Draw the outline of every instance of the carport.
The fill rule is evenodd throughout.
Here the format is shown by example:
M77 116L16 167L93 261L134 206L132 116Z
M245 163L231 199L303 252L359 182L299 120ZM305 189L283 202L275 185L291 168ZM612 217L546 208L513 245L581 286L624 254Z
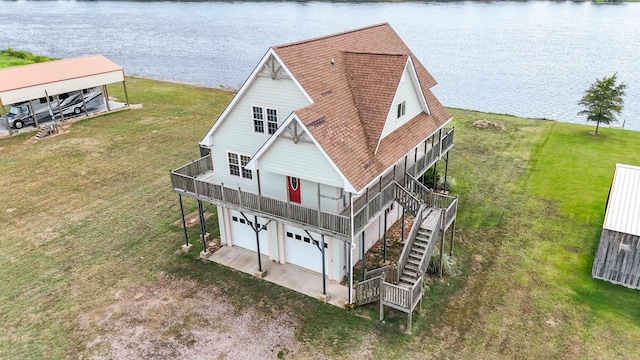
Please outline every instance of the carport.
M126 107L129 103L123 68L101 55L87 56L0 69L0 106L8 131L12 133L5 113L4 106L21 102L29 102L32 109L32 100L43 98L56 97L60 94L101 86L108 112L110 110L106 85L121 82L124 88Z

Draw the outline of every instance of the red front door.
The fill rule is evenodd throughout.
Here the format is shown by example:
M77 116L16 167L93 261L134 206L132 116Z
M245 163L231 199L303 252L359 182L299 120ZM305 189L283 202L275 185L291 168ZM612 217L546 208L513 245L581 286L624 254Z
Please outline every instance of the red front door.
M290 202L301 203L300 179L293 177L291 177L287 176L289 199Z

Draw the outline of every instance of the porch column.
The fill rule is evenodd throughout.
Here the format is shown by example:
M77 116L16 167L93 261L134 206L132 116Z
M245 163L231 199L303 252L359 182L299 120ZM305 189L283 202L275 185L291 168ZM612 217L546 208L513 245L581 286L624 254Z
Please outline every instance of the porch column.
M189 246L188 236L186 227L186 223L185 218L183 204L181 194L178 194L179 205L180 209L181 216L183 229L185 240L185 246Z
M384 224L383 229L384 227L383 240L383 262L386 262L387 254L387 215L389 210L387 209L385 209L384 214Z
M2 115L4 119L5 125L10 135L14 134L10 126L8 121L8 117L6 115L5 108L4 110L4 105L0 105L1 111L2 111Z
M361 254L362 274L362 281L366 280L365 279L365 270L366 272L365 263L365 232L363 229L361 239Z
M103 96L105 99L106 106L108 111L111 111L110 108L108 96L108 91L106 85L102 85L103 92Z
M317 221L318 227L322 228L322 224L321 223L322 219L321 214L321 195L320 193L321 189L319 181L317 184L317 203L318 207L317 216ZM324 255L324 250L323 252L323 257ZM324 268L324 264L323 262L323 266Z
M348 250L347 258L348 280L348 303L351 304L353 303L353 264L352 256L353 246L352 239L348 239L350 240L346 243Z
M402 208L402 213L401 230L401 243L404 243L405 233L405 208L401 206Z
M449 255L452 256L453 254L454 239L455 233L455 229L456 221L455 218L452 224L452 227L451 238Z
M262 272L261 261L260 245L259 238L260 226L259 228L258 220L257 216L254 215L254 228L256 237L257 249L259 271Z
M51 103L51 100L48 94L47 90L45 90L45 95L49 110L49 114L51 118L55 125L55 122L53 110Z
M203 208L201 200L197 200L200 226L201 235L201 239L203 247L203 253L207 253L206 241L205 236L204 219L203 212Z
M39 124L38 121L37 116L35 113L33 105L33 100L29 100L29 109L35 124L37 128L39 128Z
M259 211L261 211L261 184L260 179L259 170L256 169L257 184L258 196L258 202L257 206Z
M66 120L64 118L63 111L61 106L61 102L59 96L60 95L56 95L56 99L57 101L58 107L60 114L60 120L62 121Z
M130 106L128 95L126 84L126 83L123 79L123 83L122 81L125 97L125 99L127 107L131 107Z
M434 171L433 172L433 190L436 191L437 189L437 177L436 179L437 171L437 159L433 166Z
M444 253L444 247L446 231L445 226L445 220L444 211L441 211L441 220L440 218L441 226L441 233L440 254L440 264L438 274L439 272L439 277L442 278L443 276Z
M325 253L325 236L321 234L321 241L322 261L322 276L323 290L322 294L326 296L326 282Z
M445 160L445 167L444 182L443 189L446 193L447 189L446 187L447 185L448 166L449 164L449 152L447 152Z
M81 90L80 91L80 97L82 98L83 108L86 117L88 117L89 116L87 106L86 104L85 93L84 94L85 89ZM88 94L88 89L87 92Z

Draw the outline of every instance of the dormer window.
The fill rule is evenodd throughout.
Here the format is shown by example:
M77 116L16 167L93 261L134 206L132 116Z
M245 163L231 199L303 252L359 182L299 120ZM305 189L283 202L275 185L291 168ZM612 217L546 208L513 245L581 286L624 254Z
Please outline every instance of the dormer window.
M267 133L270 135L275 133L278 127L278 118L276 109L259 107L260 106L253 106L252 108L254 132L259 133L265 133L265 114L266 112L267 129Z
M398 119L405 115L406 107L406 101L403 101L397 105L397 117Z

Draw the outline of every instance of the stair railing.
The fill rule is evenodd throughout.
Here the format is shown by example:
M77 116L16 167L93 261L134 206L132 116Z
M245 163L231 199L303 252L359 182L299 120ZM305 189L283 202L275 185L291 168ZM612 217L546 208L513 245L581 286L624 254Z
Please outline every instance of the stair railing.
M398 265L397 282L399 283L401 277L405 267L415 239L417 235L419 229L423 220L423 215L428 207L424 204L422 204L419 209L414 220L414 222L411 229L404 246L402 252L398 261Z
M433 207L433 190L429 188L417 179L406 172L405 177L406 177L405 184L409 191L416 195L416 197L427 204L428 206Z
M440 209L433 209L432 212L436 211L439 212L438 220L435 228L433 229L430 242L428 247L425 251L424 255L420 262L419 268L419 275L424 277L428 266L428 260L430 261L434 248L439 236L441 230L444 217L444 210Z
M395 200L408 212L415 216L416 216L420 206L423 205L423 201L417 198L405 188L396 182L394 182L396 186L395 187L396 191L395 192Z

